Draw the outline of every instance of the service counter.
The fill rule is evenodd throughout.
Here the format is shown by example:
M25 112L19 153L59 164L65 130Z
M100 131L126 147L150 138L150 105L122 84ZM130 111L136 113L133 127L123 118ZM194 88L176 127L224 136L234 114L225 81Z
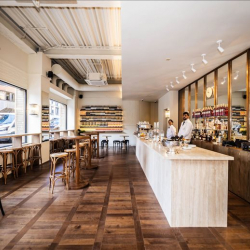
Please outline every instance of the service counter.
M233 157L196 147L190 150L180 150L178 154L172 155L168 155L165 148L158 143L147 141L136 137L136 155L147 178L152 188L171 227L227 227L228 191L228 161L232 161Z

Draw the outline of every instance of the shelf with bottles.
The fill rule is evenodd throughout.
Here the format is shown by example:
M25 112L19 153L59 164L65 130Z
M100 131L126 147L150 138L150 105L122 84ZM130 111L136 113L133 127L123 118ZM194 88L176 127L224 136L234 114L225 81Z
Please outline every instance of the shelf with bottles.
M42 105L42 132L48 132L50 130L49 113L49 106L47 105Z
M197 109L193 110L192 117L193 118L199 118L216 117L223 117L223 116L227 117L228 115L228 105L224 104L220 104L213 107L212 106L201 108L203 109Z
M122 108L119 106L83 106L80 111L80 112L83 111L90 111L92 112L97 111L101 111L105 112L110 111L122 111Z

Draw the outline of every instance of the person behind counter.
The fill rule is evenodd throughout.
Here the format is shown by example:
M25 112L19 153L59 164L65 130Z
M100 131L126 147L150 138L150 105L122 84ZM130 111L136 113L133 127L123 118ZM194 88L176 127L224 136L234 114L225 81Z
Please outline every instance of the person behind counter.
M183 123L182 121L181 126L179 130L178 137L183 136L184 139L189 140L191 139L192 135L193 125L189 118L189 114L188 112L184 112L183 115Z
M170 119L168 121L169 126L167 130L167 139L171 139L171 138L176 136L176 129L173 125L173 121L174 120Z

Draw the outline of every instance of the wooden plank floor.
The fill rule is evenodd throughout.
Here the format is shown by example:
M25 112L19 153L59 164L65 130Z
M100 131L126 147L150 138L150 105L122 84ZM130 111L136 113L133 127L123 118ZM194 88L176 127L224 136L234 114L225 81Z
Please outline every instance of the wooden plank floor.
M134 148L130 147L128 152L113 152L110 148L108 156L98 161L99 170L84 170L85 178L91 180L91 185L83 190L65 190L61 180L57 181L54 195L50 194L48 188L48 164L21 175L16 181L9 177L6 187L0 179L0 194L6 213L4 218L0 216L0 249L103 249L108 250L115 249L147 249L151 250L168 249L172 250L179 249L250 249L250 205L229 192L228 228L170 228L168 223L150 186L136 158Z

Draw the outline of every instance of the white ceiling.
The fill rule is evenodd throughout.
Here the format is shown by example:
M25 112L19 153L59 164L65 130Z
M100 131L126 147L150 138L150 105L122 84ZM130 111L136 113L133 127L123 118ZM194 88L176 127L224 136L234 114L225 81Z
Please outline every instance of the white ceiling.
M250 31L249 27L250 21L250 1L121 1L122 43L122 81L123 99L142 99L150 101L155 101L166 93L165 86L170 85L170 81L175 82L175 77L179 77L180 84L174 86L174 89L180 89L250 47ZM223 39L222 46L225 50L223 54L218 53L216 40ZM207 54L206 58L208 62L206 66L201 63L203 53ZM193 73L190 69L191 62L195 64L196 73ZM186 71L186 75L189 79L183 80L181 71ZM166 58L172 59L166 62Z
M38 12L31 1L8 1L9 3L0 0L0 6L2 5L0 12L0 21L7 21L23 32L23 36L21 40L25 37L34 43L39 50L44 52L49 57L55 60L78 81L83 83L87 73L92 72L102 72L101 63L103 66L103 71L107 74L108 80L116 79L116 83L121 83L121 26L120 9L119 4L109 1L98 2L93 1L87 4L88 1L41 1L41 6Z

